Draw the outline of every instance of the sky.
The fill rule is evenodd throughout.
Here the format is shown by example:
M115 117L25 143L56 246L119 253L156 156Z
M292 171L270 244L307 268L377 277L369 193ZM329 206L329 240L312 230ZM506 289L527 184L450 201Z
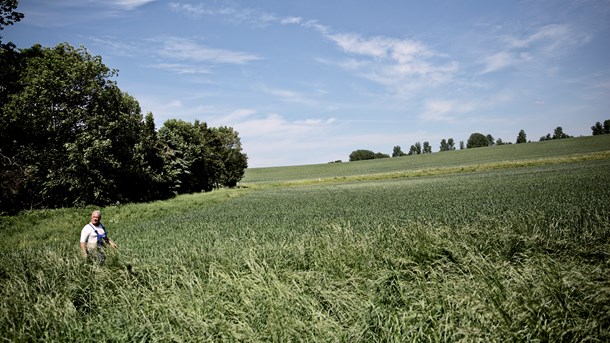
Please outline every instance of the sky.
M592 135L591 126L610 118L610 0L477 0L428 1L394 0L300 0L221 0L197 1L125 0L21 0L17 10L25 15L23 20L2 30L3 42L12 41L21 49L37 44L52 47L64 41L76 47L84 46L90 54L101 56L104 64L119 71L114 80L122 90L137 99L144 113L152 112L158 129L167 119L198 120L215 127L230 126L238 132L250 168L348 161L351 151L364 149L391 155L396 145L408 153L411 144L429 142L434 153L439 150L441 140L453 138L457 146L475 132L513 143L522 129L529 140L536 141L560 126L568 136Z

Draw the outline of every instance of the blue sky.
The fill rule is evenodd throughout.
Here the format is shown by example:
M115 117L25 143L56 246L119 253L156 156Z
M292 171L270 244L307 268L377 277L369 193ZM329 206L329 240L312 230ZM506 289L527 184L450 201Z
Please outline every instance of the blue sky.
M73 0L21 0L18 9L26 18L2 31L3 41L12 41L21 49L37 43L50 47L62 42L85 47L92 55L100 55L107 66L120 70L116 80L120 88L138 99L144 113L153 112L158 128L169 118L206 121L211 126L229 125L239 132L251 168L346 161L353 150L364 149L390 154L397 144L407 153L411 145L428 141L436 153L442 139L454 138L457 146L475 131L514 143L521 128L533 142L560 126L572 136L591 135L591 125L610 118L610 0L495 1L419 1L397 0L371 1L302 1L272 0L250 1Z

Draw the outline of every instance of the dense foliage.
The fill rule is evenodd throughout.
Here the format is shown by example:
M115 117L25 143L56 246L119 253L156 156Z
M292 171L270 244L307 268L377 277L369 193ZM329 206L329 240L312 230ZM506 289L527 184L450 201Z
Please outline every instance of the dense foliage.
M516 142L518 144L526 143L527 141L526 134L524 130L520 130L517 137Z
M603 121L603 126L601 122L597 122L591 127L592 131L592 135L610 134L610 119Z
M349 161L353 161L366 160L382 158L387 158L390 156L389 155L378 152L379 153L374 153L374 152L370 150L360 149L361 150L356 150L352 152L349 156Z
M484 135L480 133L472 133L468 139L466 144L467 148L475 148L488 146L493 145L493 138L492 136L490 141L489 137Z
M1 178L0 211L12 212L27 208L52 207L91 204L101 205L119 202L145 201L165 198L175 194L207 190L222 186L234 186L240 180L247 165L247 156L241 152L241 144L237 133L230 128L209 128L203 123L187 124L170 120L157 133L152 114L143 115L136 99L120 90L111 79L118 73L104 65L99 56L92 56L83 48L74 48L66 43L52 48L37 46L19 50L11 45L3 45L0 54L0 61L3 67L0 85L0 174Z

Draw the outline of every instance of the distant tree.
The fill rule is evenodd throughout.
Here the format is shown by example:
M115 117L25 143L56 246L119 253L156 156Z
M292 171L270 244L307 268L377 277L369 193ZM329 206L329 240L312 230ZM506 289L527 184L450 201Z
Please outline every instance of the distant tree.
M494 139L494 138L491 134L487 134L489 135L486 135L487 143L488 146L493 146L495 142Z
M526 138L526 134L524 130L523 129L519 131L518 136L516 142L518 144L525 143L527 142Z
M593 135L610 134L610 119L604 121L603 126L600 122L596 122L594 126L591 127Z
M600 135L604 133L604 130L602 125L599 121L597 122L596 122L594 126L591 127L592 133L593 136L598 135Z
M400 146L395 146L393 149L392 157L394 157L405 156L406 154L402 151Z
M408 155L417 155L422 153L422 147L420 142L417 142L413 145L411 145Z
M448 144L446 140L444 139L442 139L440 143L440 147L439 151L446 151L450 150L448 148Z
M432 149L430 144L428 143L430 142L425 141L423 144L423 148L422 152L423 154L427 154L432 153Z
M453 139L454 138L449 138L448 140L442 139L440 145L440 151L448 151L455 150L455 143Z
M498 138L495 143L495 145L503 145L505 144L502 140L501 138Z
M460 145L460 150L461 150L465 149L465 146L464 141L460 141L459 147Z
M349 156L349 161L355 161L364 160L375 159L376 155L373 151L369 150L365 150L361 149L362 150L356 150L352 152Z
M546 133L548 134L545 136L541 136L539 140L539 141L543 141L552 140L552 135L551 137L550 133Z
M449 138L447 142L448 150L455 150L455 143L453 139L454 138Z
M489 146L489 139L487 138L491 135L486 136L480 133L472 133L466 143L467 148L475 148Z
M570 136L563 132L563 131L562 127L557 127L554 131L554 133L552 137L552 139L558 139L571 138L571 136Z

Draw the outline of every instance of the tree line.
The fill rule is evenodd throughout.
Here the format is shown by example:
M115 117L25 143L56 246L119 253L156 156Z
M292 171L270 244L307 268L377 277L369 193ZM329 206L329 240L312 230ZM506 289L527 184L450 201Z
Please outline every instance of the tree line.
M498 145L512 144L512 142L503 142L501 138L495 139L491 134L472 133L465 144L461 140L459 144L460 149L484 147ZM433 153L430 143L426 141L422 144L417 142L411 146L408 153L404 153L400 146L394 146L391 157L395 157L413 155ZM364 149L360 149L352 152L349 156L349 161L354 161L381 158L389 158L391 155ZM592 135L610 134L610 119L603 122L597 122L591 127ZM572 137L564 132L561 126L555 128L552 136L549 132L546 136L540 137L539 141L570 138ZM441 139L439 152L456 150L454 138ZM516 139L516 144L526 143L528 142L526 134L524 130L520 130Z
M67 44L60 44L51 48L35 45L30 48L19 49L12 43L3 44L0 37L0 172L1 187L0 200L0 212L13 213L24 209L90 205L102 205L163 199L179 194L211 190L218 187L233 187L242 178L247 167L247 155L243 153L239 135L230 127L210 127L204 122L187 122L175 119L168 120L157 131L152 113L143 114L137 100L121 90L111 78L117 76L117 72L103 64L101 57L90 55L85 48L75 48ZM24 17L14 14L17 2L3 0L0 30Z

